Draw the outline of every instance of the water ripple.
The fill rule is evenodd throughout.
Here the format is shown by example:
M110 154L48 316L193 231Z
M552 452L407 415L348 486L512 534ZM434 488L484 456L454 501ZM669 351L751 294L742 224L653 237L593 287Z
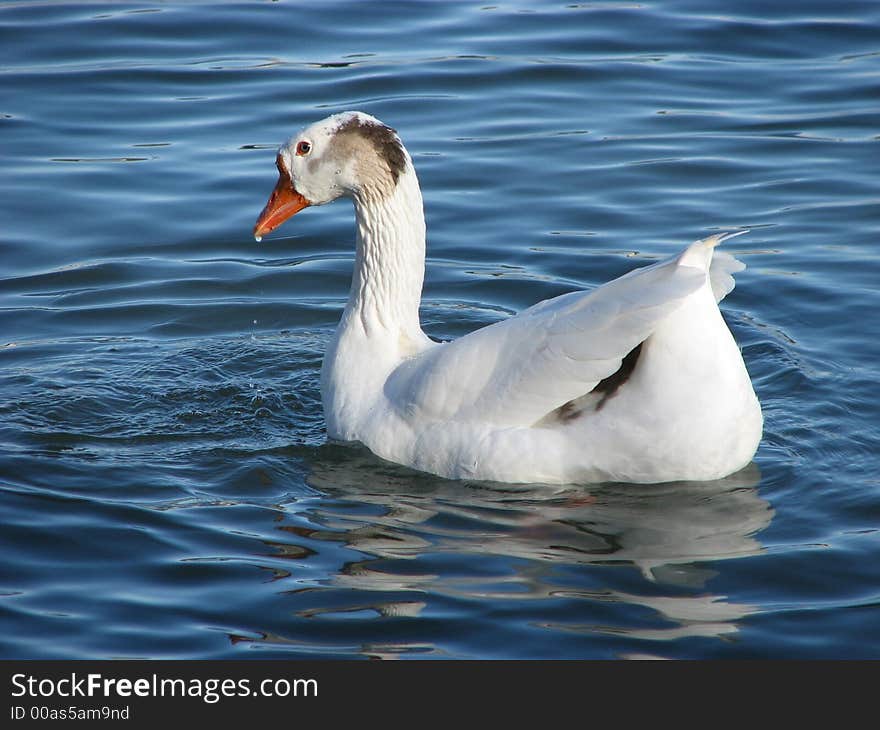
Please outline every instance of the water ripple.
M557 657L877 657L877 561L880 341L873 333L878 293L877 62L880 7L872 1L740 3L719 13L683 0L666 3L391 3L379 14L363 3L337 0L313 5L5 3L0 8L0 114L6 175L0 178L0 550L0 655L11 658L166 657ZM429 244L422 318L429 335L447 340L566 291L597 285L718 229L751 228L729 248L749 265L723 306L765 409L765 436L752 468L716 484L520 487L433 479L325 440L320 401L320 360L348 293L353 255L352 209L342 203L305 214L257 248L249 232L272 184L274 149L298 127L351 106L375 114L398 129L415 159L424 192Z

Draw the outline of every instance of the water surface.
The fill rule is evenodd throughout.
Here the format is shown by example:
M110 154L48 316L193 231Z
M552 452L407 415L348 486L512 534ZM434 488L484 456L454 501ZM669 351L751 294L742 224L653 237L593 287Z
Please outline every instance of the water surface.
M237 657L588 658L880 657L880 480L878 476L880 239L880 5L874 2L676 2L650 3L5 3L0 8L0 539L0 656L6 658ZM457 336L559 293L592 287L718 230L750 228L726 247L749 265L723 307L765 409L765 437L751 468L708 484L541 486L443 481L383 462L364 451L325 443L318 380L322 353L345 302L353 257L353 213L345 202L306 212L258 245L249 233L273 183L276 145L303 125L346 108L368 111L398 129L417 165L425 196L429 247L422 316L426 331L438 339Z

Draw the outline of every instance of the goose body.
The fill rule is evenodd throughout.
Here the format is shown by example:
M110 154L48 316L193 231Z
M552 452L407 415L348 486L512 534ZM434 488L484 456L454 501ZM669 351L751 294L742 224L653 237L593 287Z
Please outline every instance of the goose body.
M714 247L730 234L701 239L669 259L633 271L594 290L574 292L538 303L519 314L447 343L434 343L421 329L418 316L424 272L425 228L421 195L414 167L396 132L368 114L349 112L334 115L305 129L282 146L277 157L280 179L254 229L258 239L302 208L349 196L354 201L357 224L356 256L349 298L322 365L321 392L329 439L362 443L380 457L444 477L520 482L567 483L607 481L646 482L717 479L749 464L762 436L762 413L740 352L718 309L718 303L733 287L732 273L745 267Z

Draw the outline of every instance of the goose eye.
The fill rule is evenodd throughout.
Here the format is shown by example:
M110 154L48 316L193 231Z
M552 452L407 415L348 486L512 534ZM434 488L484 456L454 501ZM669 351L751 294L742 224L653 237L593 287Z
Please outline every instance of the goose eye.
M300 156L304 156L310 153L311 149L311 144L306 141L300 141L297 145L296 150L296 154Z

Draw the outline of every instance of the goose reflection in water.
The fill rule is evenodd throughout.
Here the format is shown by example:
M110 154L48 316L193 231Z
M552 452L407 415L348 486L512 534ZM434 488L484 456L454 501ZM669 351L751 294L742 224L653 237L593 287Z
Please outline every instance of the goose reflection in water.
M496 603L569 600L589 602L594 608L608 602L639 607L632 625L604 625L597 620L568 621L586 616L596 619L596 610L569 612L562 621L553 610L539 624L549 631L627 635L637 639L658 640L697 636L717 637L738 631L737 622L754 610L752 606L731 601L710 591L714 561L757 555L764 550L756 535L769 525L775 512L756 490L760 475L755 464L723 480L655 485L548 486L446 481L380 461L369 453L330 445L320 449L307 482L323 495L295 506L297 523L278 525L288 539L293 535L313 541L331 541L368 556L345 564L328 584L309 589L309 607L296 610L302 618L424 617L433 596ZM386 652L372 644L369 653L390 656L408 648L389 644ZM264 635L261 641L299 643L296 639ZM621 576L619 568L636 567L641 577ZM413 650L430 650L431 637L425 636L425 646ZM324 604L314 591L329 591ZM352 601L341 607L340 590ZM406 594L404 601L388 597L394 592ZM291 544L288 549L301 552L302 546ZM281 539L272 546L286 550Z

